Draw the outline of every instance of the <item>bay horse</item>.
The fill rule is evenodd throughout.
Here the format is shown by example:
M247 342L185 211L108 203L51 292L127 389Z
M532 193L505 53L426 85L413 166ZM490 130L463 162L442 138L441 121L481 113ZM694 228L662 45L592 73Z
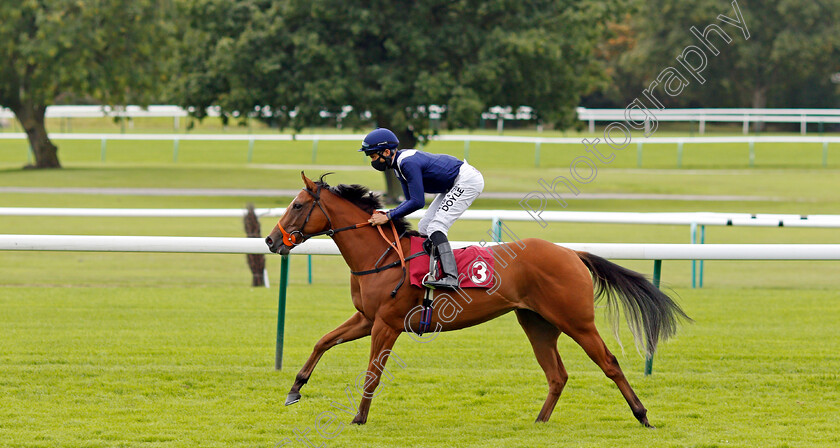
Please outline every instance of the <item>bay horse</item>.
M438 331L452 331L479 324L513 311L531 344L538 363L544 371L549 387L548 395L537 417L536 422L548 421L566 383L568 376L557 350L557 339L562 332L572 338L618 387L639 423L651 428L646 410L626 379L614 355L608 350L594 323L596 298L605 297L609 310L616 312L620 304L638 345L650 356L660 340L674 335L679 320L688 318L679 305L640 274L588 253L574 251L540 239L525 239L518 242L489 247L494 256L515 258L516 263L497 263L497 283L492 292L478 288L462 289L465 305L454 319L435 319ZM389 262L397 268L400 264L397 247L404 257L410 257L408 235L419 236L404 219L393 220L394 233L401 244L391 244L367 220L381 205L380 198L361 185L338 185L332 188L324 182L324 174L316 183L302 174L304 188L292 201L265 241L271 252L287 255L293 247L313 236L327 234L334 240L351 272L350 286L352 301L357 311L347 321L321 338L297 376L287 398L286 406L300 401L300 388L308 382L317 363L326 351L339 344L371 335L370 358L361 400L352 423L366 424L372 398L379 381L391 349L402 332L418 327L420 316L405 318L422 303L425 289L402 282L405 276L401 269L371 269ZM378 271L369 275L357 275L367 270Z

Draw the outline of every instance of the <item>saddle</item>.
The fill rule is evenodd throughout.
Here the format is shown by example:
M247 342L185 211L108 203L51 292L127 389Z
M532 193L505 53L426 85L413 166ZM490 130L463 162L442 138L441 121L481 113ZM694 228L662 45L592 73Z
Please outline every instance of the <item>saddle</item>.
M489 249L479 246L470 246L465 248L453 250L460 278L460 288L491 288L494 284L494 259ZM433 266L428 251L424 250L423 243L426 238L416 237L410 237L411 254L422 253L409 261L409 276L412 286L424 287L423 281L427 274L432 270L439 272L439 269L429 269Z
M420 316L420 325L416 333L421 336L431 328L433 310L433 289L425 284L427 280L437 278L440 268L436 259L431 257L431 245L424 244L428 240L418 237L410 237L411 259L409 263L409 277L411 285L426 288L422 303L423 309ZM495 281L494 270L494 259L489 249L478 246L469 246L465 248L453 250L453 254L455 259L459 275L459 288L489 288L493 286Z

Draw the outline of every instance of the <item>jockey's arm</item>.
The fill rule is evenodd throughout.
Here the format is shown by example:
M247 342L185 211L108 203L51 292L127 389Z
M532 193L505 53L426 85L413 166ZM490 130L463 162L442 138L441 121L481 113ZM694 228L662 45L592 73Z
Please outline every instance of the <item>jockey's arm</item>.
M405 200L408 200L411 196L410 197L410 192L407 184L400 179L400 183L402 190L403 191Z
M423 187L422 172L420 166L407 162L401 165L401 170L406 179L405 184L401 181L406 200L398 206L386 213L390 219L403 217L417 210L421 209L425 204L424 185Z

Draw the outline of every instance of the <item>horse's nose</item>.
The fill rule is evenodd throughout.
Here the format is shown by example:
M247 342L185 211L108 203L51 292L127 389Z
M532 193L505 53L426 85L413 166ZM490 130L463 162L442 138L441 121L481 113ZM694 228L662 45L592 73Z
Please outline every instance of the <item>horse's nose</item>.
M276 249L273 244L273 241L270 236L265 239L265 243L266 243L270 251L274 253L275 251L276 253Z

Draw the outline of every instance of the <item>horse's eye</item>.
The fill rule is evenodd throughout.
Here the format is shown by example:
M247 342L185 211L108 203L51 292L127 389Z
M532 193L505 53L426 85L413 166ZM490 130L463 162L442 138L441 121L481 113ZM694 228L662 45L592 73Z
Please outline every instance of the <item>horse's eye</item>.
M304 206L302 204L298 203L294 203L293 205L293 209L300 209Z

